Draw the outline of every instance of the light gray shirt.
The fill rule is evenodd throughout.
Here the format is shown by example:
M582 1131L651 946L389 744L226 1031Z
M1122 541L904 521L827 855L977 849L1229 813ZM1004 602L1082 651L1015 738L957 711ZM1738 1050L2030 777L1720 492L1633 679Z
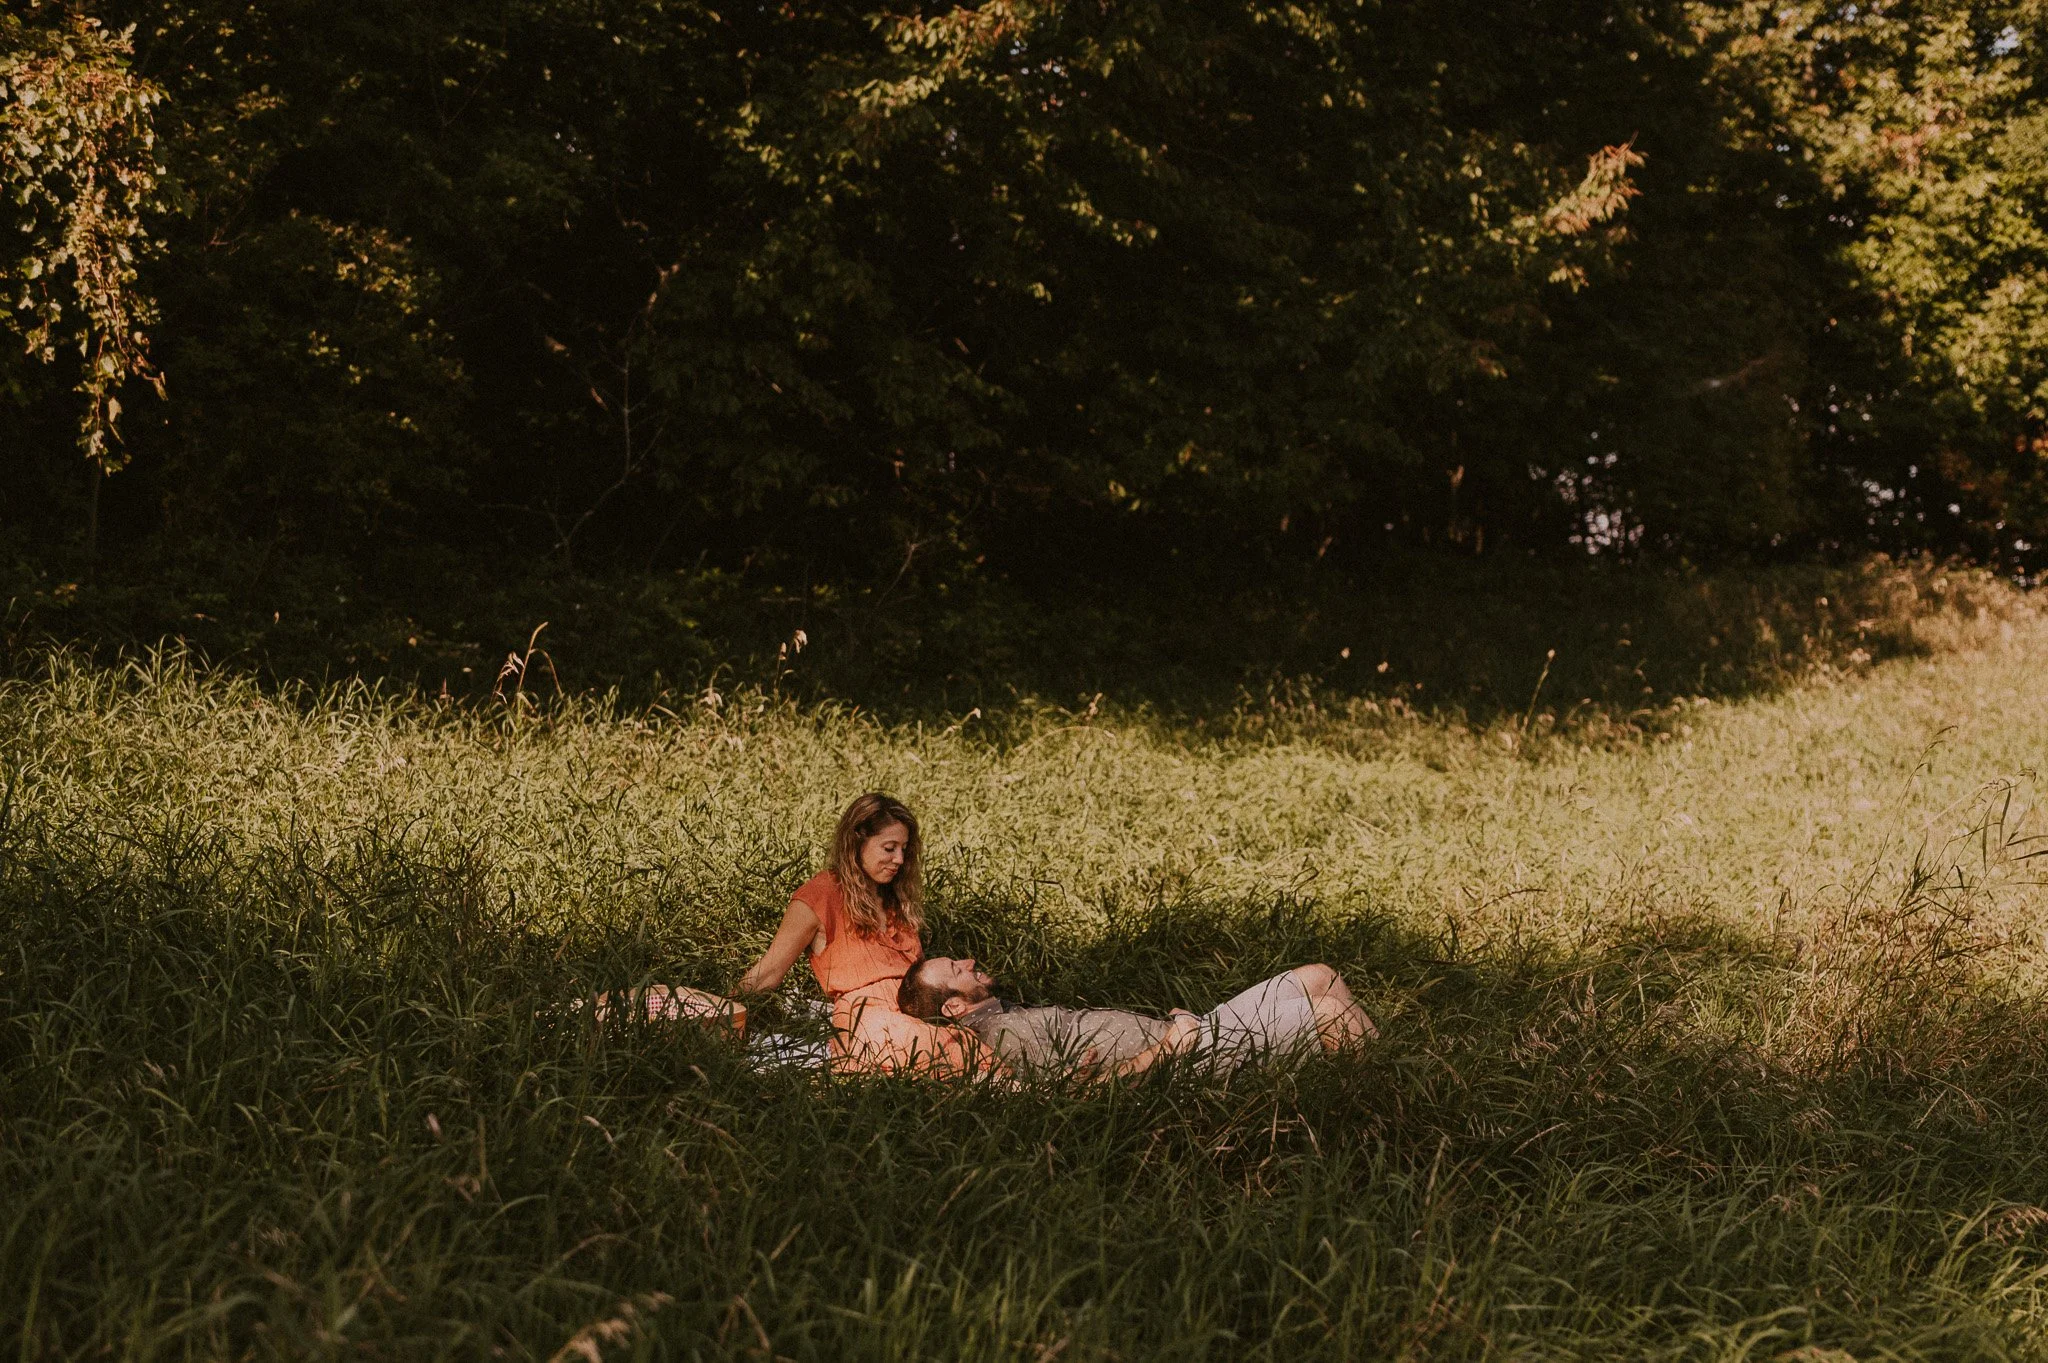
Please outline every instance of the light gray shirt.
M1099 1064L1112 1067L1131 1059L1160 1042L1169 1027L1166 1021L1126 1011L1110 1009L1073 1009L1055 1006L1021 1006L1000 1000L957 1019L1007 1062L1027 1067L1057 1067L1077 1062L1092 1049Z

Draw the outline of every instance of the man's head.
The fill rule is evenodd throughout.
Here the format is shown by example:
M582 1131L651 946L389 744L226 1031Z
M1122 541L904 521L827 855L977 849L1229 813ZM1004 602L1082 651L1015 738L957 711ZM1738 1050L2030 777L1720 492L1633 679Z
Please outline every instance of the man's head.
M972 958L928 958L914 965L905 975L899 987L898 1006L905 1014L927 1020L958 1017L992 999L992 977L978 967Z

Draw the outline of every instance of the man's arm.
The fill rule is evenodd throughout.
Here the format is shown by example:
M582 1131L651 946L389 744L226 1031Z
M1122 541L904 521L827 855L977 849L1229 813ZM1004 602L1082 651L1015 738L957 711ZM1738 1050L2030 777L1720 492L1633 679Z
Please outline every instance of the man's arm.
M1172 1012L1168 1029L1160 1041L1104 1073L1102 1077L1127 1077L1142 1073L1166 1057L1189 1050L1199 1039L1202 1029L1201 1018L1185 1010L1176 1009Z

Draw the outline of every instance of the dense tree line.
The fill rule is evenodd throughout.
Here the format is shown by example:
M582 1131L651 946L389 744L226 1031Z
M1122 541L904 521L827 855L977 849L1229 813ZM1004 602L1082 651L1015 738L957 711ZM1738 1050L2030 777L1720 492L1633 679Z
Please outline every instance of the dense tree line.
M954 7L624 0L23 0L0 18L0 268L11 306L0 380L7 550L16 568L74 577L88 558L246 598L310 564L339 580L464 554L612 576L700 568L849 583L1120 570L1229 552L1360 564L1390 550L1727 557L1929 546L2025 564L2048 527L2048 122L2041 3L1533 0L1529 3L1006 0Z

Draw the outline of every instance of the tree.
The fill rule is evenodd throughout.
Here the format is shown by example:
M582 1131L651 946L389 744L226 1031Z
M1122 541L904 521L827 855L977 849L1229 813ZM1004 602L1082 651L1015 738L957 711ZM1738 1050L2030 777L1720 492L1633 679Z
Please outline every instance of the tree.
M152 112L162 92L130 71L132 30L109 34L95 18L32 2L27 16L0 14L0 172L7 191L1 235L0 282L12 296L6 324L33 357L52 365L64 350L77 349L80 361L76 390L85 401L79 429L82 449L99 471L111 471L125 461L117 442L121 390L132 381L146 381L162 396L163 381L151 364L146 329L155 316L154 302L137 285L139 260L153 246L145 215L162 209Z
M1809 398L1814 445L1870 520L1906 541L2026 554L2048 531L2048 126L2038 103L2047 69L2039 4L1926 0L1782 4L1745 2L1694 7L1718 48L1720 79L1754 94L1756 117L1739 135L1812 168L1813 211L1835 227L1831 262L1841 290L1824 301L1832 362Z

